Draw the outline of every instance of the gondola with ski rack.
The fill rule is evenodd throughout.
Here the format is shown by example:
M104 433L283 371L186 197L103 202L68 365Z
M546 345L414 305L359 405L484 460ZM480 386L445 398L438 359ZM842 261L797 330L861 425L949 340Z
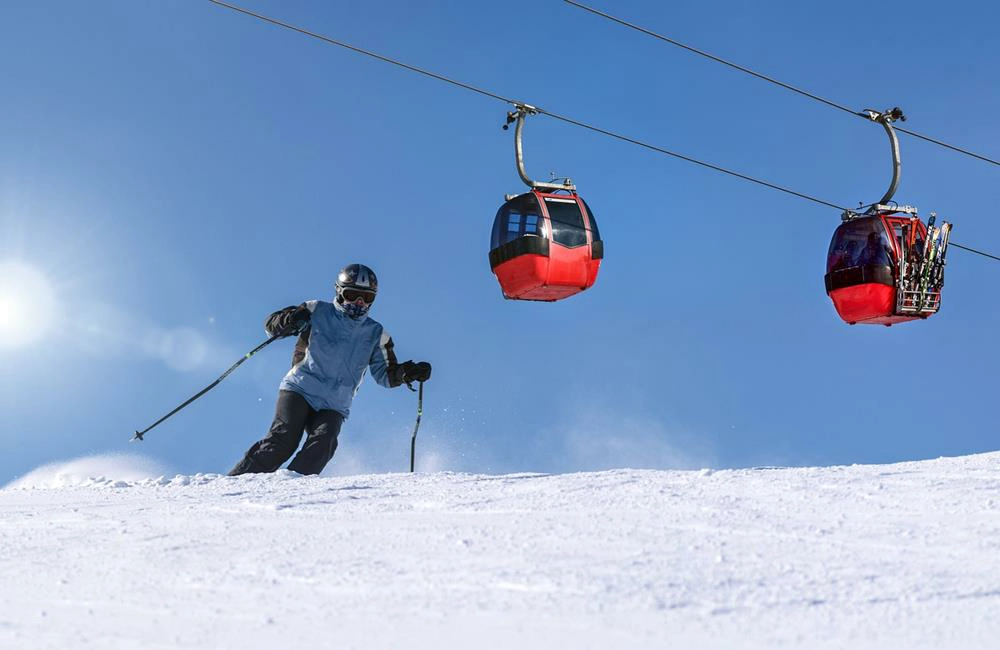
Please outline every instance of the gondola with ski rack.
M489 257L490 265L506 299L556 302L590 288L595 283L604 252L597 224L592 211L568 178L561 183L536 182L527 175L524 166L522 144L522 131L525 118L538 112L536 108L518 103L515 110L508 113L505 130L515 121L515 159L520 178L529 187L529 191L518 195L507 195L494 220Z
M829 247L825 280L826 290L841 318L849 324L879 324L887 326L916 319L925 319L940 310L946 252L952 224L946 222L934 226L936 215L932 213L926 226L912 206L899 205L892 201L899 182L901 166L898 140L891 122L906 119L898 107L884 112L864 111L870 119L881 124L889 136L893 160L893 176L890 186L882 198L863 213L845 211L842 216L843 223L836 229Z

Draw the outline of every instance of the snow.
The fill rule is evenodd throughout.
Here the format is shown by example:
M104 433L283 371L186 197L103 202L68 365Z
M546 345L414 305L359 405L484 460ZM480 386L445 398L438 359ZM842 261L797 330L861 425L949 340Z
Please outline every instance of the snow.
M991 648L1000 634L1000 453L888 465L685 471L620 470L557 475L389 474L327 478L303 477L290 472L234 477L204 474L154 478L134 459L96 460L40 469L0 491L0 648L555 648Z

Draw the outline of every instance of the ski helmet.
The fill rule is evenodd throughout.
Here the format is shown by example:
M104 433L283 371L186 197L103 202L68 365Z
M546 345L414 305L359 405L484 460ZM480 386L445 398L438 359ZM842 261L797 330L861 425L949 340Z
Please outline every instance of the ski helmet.
M336 283L336 302L349 317L356 319L366 315L377 294L378 282L375 273L367 266L357 263L346 266L339 272Z

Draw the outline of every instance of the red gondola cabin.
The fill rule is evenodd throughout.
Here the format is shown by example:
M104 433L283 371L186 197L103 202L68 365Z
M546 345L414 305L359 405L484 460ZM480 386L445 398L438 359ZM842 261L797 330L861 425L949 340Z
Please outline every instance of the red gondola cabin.
M940 228L931 228L931 242L927 239L928 227L908 208L876 210L873 214L849 217L835 232L829 249L825 279L826 290L841 318L847 323L880 324L887 326L916 319L925 319L940 309L943 280L943 256L950 224L945 224Z
M504 296L509 299L544 301L556 301L586 290L595 283L603 254L603 245L593 213L583 199L572 190L559 193L534 190L509 198L498 211L494 222L489 257L491 267L501 286Z

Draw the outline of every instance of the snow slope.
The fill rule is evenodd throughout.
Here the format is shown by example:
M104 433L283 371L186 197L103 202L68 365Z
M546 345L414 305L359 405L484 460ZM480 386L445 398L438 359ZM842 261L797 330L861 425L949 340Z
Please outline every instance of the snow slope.
M290 472L233 478L207 475L152 479L109 477L69 481L50 472L0 489L0 648L634 648L991 648L1000 635L1000 453L892 465L711 471L616 471L558 475L388 474L333 478L301 477Z

